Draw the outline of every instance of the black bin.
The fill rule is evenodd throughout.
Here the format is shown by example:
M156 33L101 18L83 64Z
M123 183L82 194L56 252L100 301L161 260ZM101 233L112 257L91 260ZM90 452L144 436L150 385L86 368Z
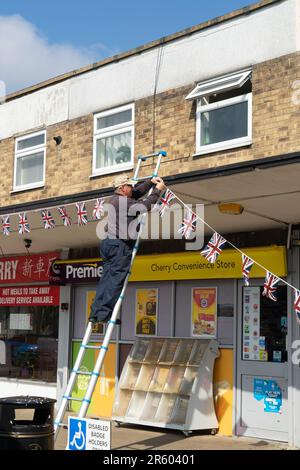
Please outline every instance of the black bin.
M0 398L0 450L54 450L54 409L55 399L31 396L17 396L13 397Z

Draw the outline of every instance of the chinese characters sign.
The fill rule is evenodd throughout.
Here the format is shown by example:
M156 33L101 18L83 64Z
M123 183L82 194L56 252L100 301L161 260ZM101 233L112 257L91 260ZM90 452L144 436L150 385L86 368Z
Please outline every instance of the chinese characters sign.
M33 255L14 257L0 258L0 282L9 284L22 283L22 284L27 283L49 281L49 273L52 262L59 257L59 253L54 252L50 253Z
M211 287L209 288L192 288L192 336L211 337L213 338L217 336L217 287Z
M54 306L59 305L59 287L53 286L18 286L14 287L0 287L0 306Z
M158 289L136 289L136 322L135 320L136 327L136 335L157 335L157 315L158 293Z

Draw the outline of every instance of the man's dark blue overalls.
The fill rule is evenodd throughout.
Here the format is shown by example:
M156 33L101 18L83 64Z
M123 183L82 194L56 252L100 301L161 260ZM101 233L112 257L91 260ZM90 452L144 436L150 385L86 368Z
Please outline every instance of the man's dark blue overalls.
M152 204L156 203L160 196L160 191L154 187L152 194L145 198L138 201L138 199L145 195L154 184L149 180L142 183L138 183L132 190L132 195L129 197L119 194L118 189L109 201L108 218L108 223L106 227L107 237L100 243L100 255L103 261L103 269L102 276L97 286L96 296L91 307L91 312L89 320L93 322L105 322L110 319L114 307L122 290L124 281L129 271L132 253L137 233L138 227L137 226L134 235L129 229L131 223L137 219L138 215L144 212L150 211Z

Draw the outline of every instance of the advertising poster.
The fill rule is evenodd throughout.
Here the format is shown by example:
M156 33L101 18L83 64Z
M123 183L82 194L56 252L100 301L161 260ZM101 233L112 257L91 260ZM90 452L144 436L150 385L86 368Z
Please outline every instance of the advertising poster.
M136 292L135 324L135 335L157 335L157 318L158 296L158 289L153 289L137 289Z
M265 341L265 336L260 336L260 287L245 287L243 290L243 360L249 360L268 361Z
M88 319L90 315L90 310L96 294L96 291L88 291L86 295L86 321L88 324ZM92 326L92 333L101 334L101 335L104 334L104 324L102 323L94 323Z
M192 336L196 336L216 338L217 334L217 287L210 287L208 288L192 288Z

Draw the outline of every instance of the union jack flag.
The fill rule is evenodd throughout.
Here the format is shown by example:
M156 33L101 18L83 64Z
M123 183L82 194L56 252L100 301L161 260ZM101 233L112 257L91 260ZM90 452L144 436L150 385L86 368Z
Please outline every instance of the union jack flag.
M87 211L85 206L85 202L80 202L76 203L76 204L78 220L78 225L85 225L88 223L87 218Z
M93 210L93 217L92 215L93 220L100 220L103 214L103 210L104 200L102 199L96 199L95 206Z
M71 226L71 219L69 215L67 213L65 207L58 207L58 210L60 214L63 221L64 226L66 227Z
M2 219L2 227L3 235L9 236L10 234L10 217L9 215L7 216L3 216Z
M267 297L274 301L277 301L276 294L277 287L274 286L279 282L279 278L277 277L273 274L268 271L267 272L264 285L264 289L262 295Z
M158 207L160 216L163 217L164 213L165 213L166 209L170 207L170 203L175 197L175 196L168 188L163 195L161 197L156 207Z
M185 214L181 228L177 231L186 239L190 239L192 234L192 233L196 231L196 222L198 218L197 218L196 214L192 212L188 209L186 209Z
M29 223L28 222L26 213L22 213L24 214L19 214L19 234L29 233L30 231Z
M242 254L242 272L246 286L249 286L249 279L250 271L254 263L254 261L250 258L248 257L244 254Z
M43 223L44 221L44 229L50 229L55 228L55 222L51 214L50 210L42 210L41 212Z
M293 292L295 293L294 302L294 311L295 309L297 323L300 325L300 291L296 290Z
M216 232L215 232L210 240L207 244L205 248L201 251L201 255L205 257L210 263L215 263L216 259L220 255L222 251L222 247L226 242L226 241L221 235Z

